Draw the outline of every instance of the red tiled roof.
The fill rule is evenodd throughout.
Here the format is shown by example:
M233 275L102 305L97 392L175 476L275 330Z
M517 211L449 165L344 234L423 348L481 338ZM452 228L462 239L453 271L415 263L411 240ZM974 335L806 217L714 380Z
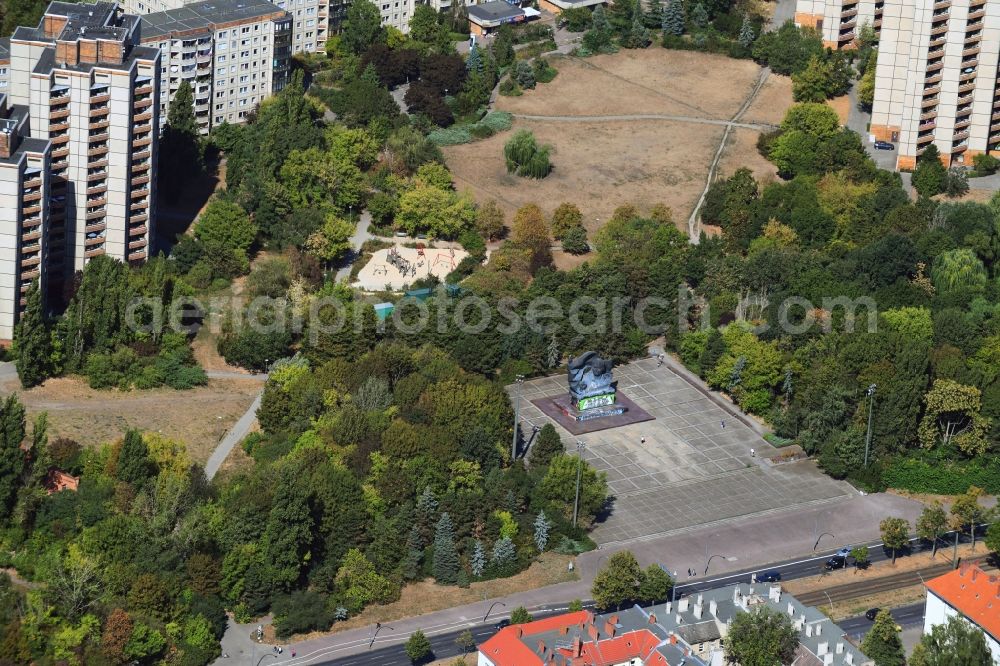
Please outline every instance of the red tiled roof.
M976 564L964 564L959 568L929 581L925 584L932 592L982 628L996 639L1000 641L1000 576L988 575Z
M79 479L57 469L51 469L45 478L44 485L48 494L65 490L70 490L77 491L79 484Z
M502 629L480 646L479 650L497 666L544 666L540 656L521 640L521 636L530 636L586 624L593 620L593 614L587 611L579 611L533 621L529 623L509 626Z
M571 662L575 666L610 666L631 660L638 657L644 660L652 653L661 640L651 632L644 629L611 638L600 639L597 643L592 642L583 643L580 656ZM572 656L572 650L559 649L558 652L568 657Z

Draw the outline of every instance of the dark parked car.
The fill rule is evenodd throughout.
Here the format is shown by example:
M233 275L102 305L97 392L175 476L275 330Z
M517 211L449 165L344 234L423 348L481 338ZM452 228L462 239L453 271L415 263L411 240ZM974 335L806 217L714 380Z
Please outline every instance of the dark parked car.
M780 571L776 570L772 570L768 571L762 572L757 575L756 580L759 582L777 582L781 580L781 575Z
M840 556L835 555L828 560L825 564L824 568L828 571L830 571L846 567L846 557Z
M865 616L869 621L874 621L881 609L876 607L870 609L865 612Z
M499 631L504 628L510 625L510 619L501 619L495 626L496 631Z
M874 148L877 150L894 150L894 144L884 141L874 141Z

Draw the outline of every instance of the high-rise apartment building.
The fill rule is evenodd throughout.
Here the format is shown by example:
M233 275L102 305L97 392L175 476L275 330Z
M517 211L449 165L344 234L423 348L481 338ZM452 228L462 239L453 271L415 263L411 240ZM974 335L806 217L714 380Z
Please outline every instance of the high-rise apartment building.
M329 35L331 0L274 0L271 6L287 10L292 19L290 23L290 44L292 53L308 52L323 52ZM153 13L170 12L195 5L202 6L196 11L207 20L215 21L229 12L239 13L245 7L250 7L258 3L223 0L219 2L207 2L200 0L122 0L122 4L126 12L143 16ZM339 16L346 15L346 8L349 3L344 0L333 0L335 5L339 2L337 11ZM219 20L220 25L226 21Z
M284 88L287 83L291 56L291 16L266 0L206 0L179 8L141 16L142 44L159 49L161 56L159 105L161 126L165 123L170 102L183 82L188 82L193 91L195 116L203 134L220 123L238 123L264 99Z
M9 39L5 38L0 38L0 94L5 94L8 86L9 76L10 52Z
M9 341L13 338L14 327L26 303L25 296L33 281L38 278L43 295L47 286L48 250L47 241L50 188L50 144L48 140L30 137L29 132L30 116L28 107L23 105L9 106L7 97L0 91L0 340Z
M896 143L898 147L897 169L914 168L917 157L932 143L936 145L945 165L971 164L974 155L997 150L1000 145L1000 90L998 86L998 55L1000 51L1000 0L887 0L884 8L875 81L875 92L870 131L874 138Z
M155 225L156 173L160 51L139 45L140 18L122 14L115 3L75 4L55 1L50 4L37 27L18 27L10 39L8 103L12 109L27 109L27 136L50 143L49 161L50 179L47 217L41 235L47 238L46 267L50 281L54 282L83 267L88 258L104 254L130 264L146 260ZM23 203L11 191L0 194L0 209L9 210Z
M794 23L798 26L816 29L820 33L824 46L835 49L851 48L855 46L855 41L859 35L861 27L867 23L878 33L881 28L885 0L797 0Z

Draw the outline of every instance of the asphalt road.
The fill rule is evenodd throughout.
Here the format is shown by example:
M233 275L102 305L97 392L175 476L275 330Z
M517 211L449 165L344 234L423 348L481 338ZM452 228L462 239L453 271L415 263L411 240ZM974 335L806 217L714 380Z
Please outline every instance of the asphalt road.
M676 589L678 597L738 582L749 583L753 574L765 571L779 571L783 580L802 578L820 573L826 561L835 550L822 551L817 556L778 563L721 576L677 584ZM290 666L411 666L401 642L371 649L365 653L330 659L328 650L314 656L300 655L286 663ZM444 659L462 655L455 641L466 628L437 634L427 633L436 659ZM487 623L477 623L469 628L477 645L495 633L498 620L509 616L510 609L504 609L491 615ZM923 622L923 603L894 609L891 614L903 628ZM860 615L837 623L851 636L862 636L873 623ZM883 548L880 542L869 543L869 558L872 563L891 559L892 553ZM565 612L565 603L552 605L542 610L532 610L534 619ZM951 554L948 548L954 541L950 533L940 540L938 549L945 559ZM930 550L931 545L914 538L910 543L910 554ZM593 601L584 601L584 607L592 607ZM965 533L960 541L964 543L969 539ZM670 570L669 563L660 563L665 569ZM899 555L904 557L907 551L901 550Z

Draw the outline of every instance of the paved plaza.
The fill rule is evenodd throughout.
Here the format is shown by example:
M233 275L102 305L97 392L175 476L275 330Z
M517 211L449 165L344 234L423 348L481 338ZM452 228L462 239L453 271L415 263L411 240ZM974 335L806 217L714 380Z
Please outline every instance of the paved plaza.
M745 516L838 500L857 494L848 484L830 479L809 460L772 467L762 459L776 450L738 418L665 365L658 367L654 357L614 368L618 389L656 419L574 437L529 401L567 392L567 378L562 374L524 382L520 390L520 411L523 432L530 435L532 426L555 425L568 449L578 440L585 444L584 458L595 468L606 473L614 501L611 514L597 526L592 536L601 545L641 539Z

